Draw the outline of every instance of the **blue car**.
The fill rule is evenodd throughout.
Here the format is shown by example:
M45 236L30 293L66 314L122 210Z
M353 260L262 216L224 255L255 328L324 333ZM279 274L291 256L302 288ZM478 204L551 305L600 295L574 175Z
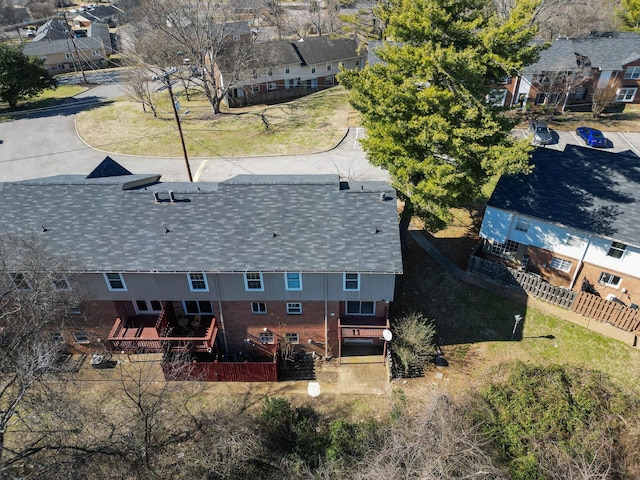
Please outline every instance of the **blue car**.
M576 129L576 134L580 137L585 141L586 145L594 147L605 147L608 145L608 141L600 130L589 127L582 126Z

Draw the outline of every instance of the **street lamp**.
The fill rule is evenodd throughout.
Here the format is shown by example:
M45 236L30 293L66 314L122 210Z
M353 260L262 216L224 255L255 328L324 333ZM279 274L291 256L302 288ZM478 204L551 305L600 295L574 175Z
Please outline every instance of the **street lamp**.
M160 87L157 91L168 89L172 106L180 137L183 154L188 175L189 181L193 183L193 179L189 163L188 157L181 125L180 118L190 112L186 110L182 116L178 116L178 111L177 102L174 97L172 86L175 82L170 81L170 76L178 70L176 68L172 68L161 75L153 77L154 80L160 80L164 83L163 87Z

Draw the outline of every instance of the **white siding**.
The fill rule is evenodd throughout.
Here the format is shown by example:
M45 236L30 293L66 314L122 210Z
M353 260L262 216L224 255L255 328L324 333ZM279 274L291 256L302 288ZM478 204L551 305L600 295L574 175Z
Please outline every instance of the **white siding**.
M505 242L507 238L512 220L513 215L505 211L497 209L491 207L487 207L484 216L480 232L480 236L489 240L501 243Z
M609 270L630 275L640 279L640 249L635 247L627 246L623 255L620 259L615 258L607 255L612 241L599 238L593 238L585 257L585 262L596 265L601 266L605 271Z

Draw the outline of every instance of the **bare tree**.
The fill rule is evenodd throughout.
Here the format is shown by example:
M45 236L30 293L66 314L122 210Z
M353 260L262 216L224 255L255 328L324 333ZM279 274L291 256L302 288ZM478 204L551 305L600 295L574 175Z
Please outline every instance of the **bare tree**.
M576 60L577 68L573 70L567 70L560 66L556 69L536 75L533 78L532 84L537 90L539 94L544 94L544 100L542 104L542 109L552 113L555 109L560 108L560 110L565 111L569 100L580 88L585 89L585 97L586 91L591 85L593 77L593 72L590 60L586 57L576 54Z
M213 114L220 113L221 103L229 91L234 88L242 77L249 74L247 66L252 59L253 44L258 40L258 32L253 30L247 35L248 21L238 21L238 16L230 3L213 0L197 0L177 4L171 0L147 0L142 2L137 12L136 28L139 34L135 44L135 51L148 65L166 71L170 67L182 67L187 59L190 66L195 67L200 75L191 79L192 83L203 91L211 106Z
M599 118L604 113L605 109L615 101L617 96L617 86L614 84L609 84L603 87L598 87L596 82L594 85L594 91L592 97L592 114L594 118Z
M46 415L46 410L32 408L39 404L32 399L44 396L49 389L49 380L59 371L58 364L62 347L57 335L72 309L79 301L70 280L62 273L69 270L70 263L49 253L36 237L18 238L2 234L0 238L0 476L34 451L34 447L42 440L39 435L17 443L11 437L12 430L24 421L25 410L32 416Z
M146 113L147 106L151 111L153 116L157 118L157 112L155 94L158 87L151 79L152 73L149 68L136 62L127 68L125 75L126 80L125 89L128 95L133 101L141 103L143 109ZM127 63L131 62L132 56L127 58Z

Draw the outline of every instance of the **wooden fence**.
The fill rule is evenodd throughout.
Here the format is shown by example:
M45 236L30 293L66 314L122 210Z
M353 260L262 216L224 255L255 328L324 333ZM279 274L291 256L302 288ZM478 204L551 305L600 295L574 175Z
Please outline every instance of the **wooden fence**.
M190 365L186 368L176 368L172 365L167 363L162 364L163 372L167 380L189 380L215 382L278 382L278 359L277 355L273 362L197 362Z
M640 334L640 311L616 301L607 300L597 295L584 291L579 292L563 287L554 286L541 279L539 275L518 270L472 255L469 260L468 273L488 278L511 288L520 288L530 295L534 297L565 308L585 317L591 318L603 323L607 323L626 331Z
M471 255L467 272L489 278L506 286L514 288L521 288L529 295L566 308L570 309L578 293L565 287L554 286L547 282L541 279L540 275L517 270L495 262Z
M640 311L629 307L621 303L614 301L604 299L599 296L591 294L585 291L579 292L571 310L585 317L592 318L604 323L608 323L618 328L631 332L640 332Z

